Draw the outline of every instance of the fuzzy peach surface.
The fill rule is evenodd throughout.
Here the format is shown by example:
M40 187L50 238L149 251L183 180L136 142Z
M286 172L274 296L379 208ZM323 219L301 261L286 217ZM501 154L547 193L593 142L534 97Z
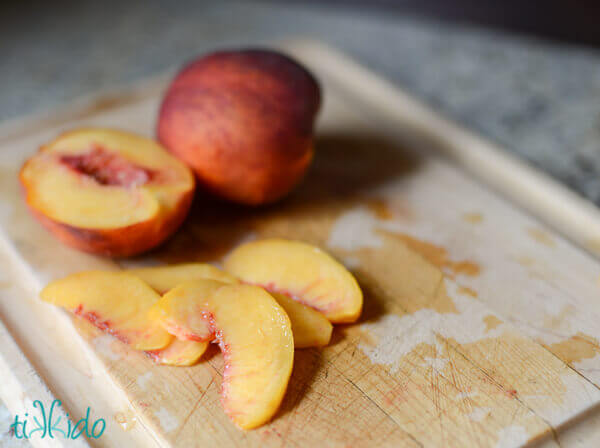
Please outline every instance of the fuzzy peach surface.
M297 62L277 52L266 50L243 50L212 53L189 64L174 79L167 92L160 108L157 130L158 139L167 149L191 166L202 185L219 196L242 204L255 205L273 202L287 194L301 179L313 158L313 124L321 102L319 86L311 74Z

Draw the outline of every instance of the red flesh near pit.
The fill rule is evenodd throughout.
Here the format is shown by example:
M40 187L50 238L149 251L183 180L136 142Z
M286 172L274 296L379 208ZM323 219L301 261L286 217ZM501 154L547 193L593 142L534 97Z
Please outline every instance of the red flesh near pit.
M123 335L119 332L111 328L111 322L108 320L101 320L100 316L95 312L91 311L91 312L84 311L82 305L80 305L74 310L74 314L87 320L93 325L101 330L110 334L124 343L128 343L128 339Z
M155 174L153 171L139 166L127 160L123 157L113 152L108 151L97 145L92 145L91 149L87 153L60 156L60 162L79 173L90 177L100 184L110 186L136 187L147 183L152 180Z
M316 281L306 287L296 294L289 290L282 288L278 288L274 283L262 284L258 283L242 282L242 283L261 287L269 292L282 294L310 308L322 313L326 313L331 310L335 304L333 302L325 306L318 307L314 305L314 304L302 299L302 295L306 294L306 292L316 284L320 282ZM316 301L322 298L322 296L318 296L312 299Z

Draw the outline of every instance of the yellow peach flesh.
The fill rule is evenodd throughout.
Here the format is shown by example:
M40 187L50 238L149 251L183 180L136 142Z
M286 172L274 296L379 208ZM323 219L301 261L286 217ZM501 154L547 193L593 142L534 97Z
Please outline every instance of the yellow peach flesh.
M240 281L233 276L209 264L197 263L190 263L176 265L131 269L127 271L138 276L159 293L163 293L187 281L209 279L231 284L236 284ZM273 298L284 308L290 319L294 338L294 344L296 348L304 348L318 346L324 346L328 344L332 333L332 325L322 314L282 294L272 293Z
M239 283L236 278L212 265L203 263L187 263L168 266L161 266L130 269L129 272L139 277L159 293L162 294L184 282L195 280L209 279L219 281L226 283Z
M178 195L194 188L194 179L192 173L185 164L166 152L164 148L153 140L131 133L112 129L96 128L83 128L75 131L67 132L49 144L42 147L41 152L48 155L76 155L88 152L91 144L103 148L110 152L115 152L129 162L137 166L159 173L156 180L143 185L144 188L153 194L162 206L169 208L176 207L178 200Z
M208 295L206 291L214 285L206 286L205 282L214 283L209 280L201 280L183 284L171 290L161 299L163 316L182 325L189 325L190 320L177 321L181 316L193 314L203 319L218 342L224 356L225 364L223 376L222 401L226 413L240 428L249 429L262 425L272 418L283 398L292 369L294 345L290 321L282 307L262 288L246 285L232 285L222 284ZM167 314L183 305L187 308L186 313ZM190 330L195 334L202 334L206 328L203 324L198 330L192 326Z
M137 276L161 295L174 287L191 280L212 279L228 283L238 283L237 279L212 265L203 263L189 263L169 266L160 266L130 269L126 271ZM176 339L165 349L150 354L158 363L173 365L191 365L199 359L206 349L207 343L196 341L197 337L174 324L169 325L165 324L165 328L185 339Z
M53 219L78 227L89 228L112 228L146 220L154 216L163 208L170 210L176 207L182 194L194 188L194 179L189 169L181 162L169 154L156 142L134 134L110 129L94 128L85 128L65 133L49 144L42 147L39 154L30 160L24 173L32 190L36 192L30 205L35 208L38 194L45 195L42 212ZM127 188L121 186L103 185L96 182L89 176L82 176L59 161L62 157L77 156L89 153L92 148L100 148L108 154L121 158L123 162L158 174L156 179L149 179L144 183ZM81 207L87 205L86 210L78 210L76 206L71 209L71 200Z
M333 323L346 323L356 321L361 314L363 299L362 292L356 280L345 267L319 248L302 242L279 239L267 239L247 243L240 246L231 253L224 263L225 269L245 282L261 286L269 291L282 293L321 312Z
M81 229L93 228L100 229L124 227L133 223L147 221L151 219L159 213L160 209L159 203L148 191L136 189L126 189L118 187L109 187L98 184L90 178L80 175L63 165L56 163L54 158L44 155L40 155L30 160L27 164L23 174L24 180L36 194L29 195L28 200L29 205L44 215L56 221L62 222Z
M290 319L294 340L294 344L295 348L302 348L326 346L330 342L333 326L324 315L317 311L281 293L271 293L272 297L279 303L285 311Z
M161 298L155 291L134 275L123 272L99 271L84 271L52 282L43 289L40 295L44 301L60 306L77 315L86 319L99 328L109 333L138 350L153 350L165 348L172 340L172 336L162 328L161 323L149 316L149 310Z
M170 344L163 349L150 351L147 352L152 358L156 362L160 364L178 366L187 366L195 364L199 360L206 350L209 344L208 342L200 342L184 340L180 340L175 337Z
M182 285L186 285L191 282L185 282L170 290L154 305L150 311L150 316L160 322L165 330L179 339L190 341L211 341L214 337L214 333L205 317L199 310L198 304L203 300L208 300L216 290L225 285L225 283L208 279L198 280L193 282L193 294L176 294L177 291L181 291Z

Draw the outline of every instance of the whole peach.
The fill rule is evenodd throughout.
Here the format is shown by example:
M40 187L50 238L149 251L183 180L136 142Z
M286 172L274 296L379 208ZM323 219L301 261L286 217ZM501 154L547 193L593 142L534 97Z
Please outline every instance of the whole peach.
M270 50L250 49L244 50L216 52L196 60L183 68L170 85L161 105L157 128L158 139L169 150L192 168L201 184L219 196L242 204L255 205L273 202L288 193L299 181L312 160L313 150L313 125L320 106L320 88L314 77L301 65L287 56Z

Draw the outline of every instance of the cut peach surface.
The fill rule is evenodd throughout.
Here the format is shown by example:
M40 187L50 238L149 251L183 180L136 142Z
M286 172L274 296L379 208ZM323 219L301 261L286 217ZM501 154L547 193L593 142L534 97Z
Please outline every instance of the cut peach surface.
M238 283L237 279L212 265L203 263L188 263L184 264L131 269L127 271L139 277L160 294L163 294L174 287L191 280L212 279L228 283ZM181 328L172 323L171 326L165 325L166 329L186 339L176 339L164 349L148 353L157 363L182 366L194 364L202 355L206 349L208 342L198 342L195 337Z
M20 173L20 179L25 191L27 203L40 222L64 243L85 251L114 256L128 256L142 252L160 244L180 225L189 210L195 186L191 171L154 141L131 133L107 129L79 129L63 134L52 142L40 148L39 152L25 163Z
M181 284L170 290L150 309L150 316L160 322L165 330L179 339L190 341L211 341L215 336L205 315L199 312L198 303L208 300L218 289L226 284L222 282L209 279L203 279ZM193 294L180 294L174 292L182 290L182 285L193 284Z
M153 350L165 348L174 338L163 328L159 321L149 316L149 310L161 298L156 292L136 276L123 272L101 271L84 271L52 282L43 289L40 295L44 301L60 306L77 315L86 319L99 328L109 333L138 350Z
M187 366L195 364L205 352L208 346L209 342L200 342L184 340L181 340L174 338L169 345L162 349L150 351L146 353L157 363L166 365L181 366Z
M272 292L272 296L286 312L290 320L294 339L294 344L295 348L302 348L326 346L330 341L333 328L332 325L323 314L283 294Z
M238 283L238 280L233 276L212 265L204 263L186 263L174 265L150 267L130 269L127 271L139 277L161 294L185 282L193 280L209 279L220 281L226 283Z
M159 293L163 293L187 281L209 279L231 284L236 284L240 281L232 275L225 272L210 264L198 263L183 264L133 269L128 271L138 276ZM295 348L303 348L328 345L332 331L332 325L322 314L282 294L274 293L272 295L288 314L291 322Z
M232 252L224 263L225 269L245 282L261 286L269 291L282 293L323 313L330 322L337 323L355 322L360 315L363 301L362 292L355 278L345 267L319 248L302 242L280 239L266 239L251 242L241 245Z
M287 314L269 293L258 287L246 285L230 285L221 283L220 287L214 288L214 281L200 280L183 284L169 291L160 301L162 316L184 326L190 326L189 330L200 338L216 338L223 353L225 365L223 374L222 403L226 413L242 429L251 429L265 423L272 417L278 408L284 395L293 365L294 347L291 325ZM205 323L196 329L188 317L180 321L181 317L194 315ZM212 292L208 295L206 291L213 288Z

